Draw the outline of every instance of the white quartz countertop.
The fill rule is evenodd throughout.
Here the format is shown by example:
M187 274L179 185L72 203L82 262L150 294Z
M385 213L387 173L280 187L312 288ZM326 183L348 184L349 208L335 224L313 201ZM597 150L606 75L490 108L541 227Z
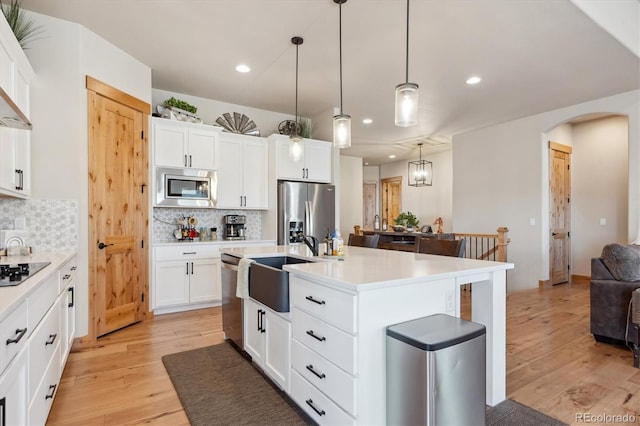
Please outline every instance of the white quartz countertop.
M4 319L10 312L39 287L41 283L53 274L65 263L73 257L75 253L70 252L66 253L41 253L22 256L0 256L0 264L12 264L42 262L50 262L50 264L30 277L20 284L16 286L0 287L0 320Z
M193 245L209 245L207 244L218 245L239 246L243 245L266 244L275 244L275 240L256 239L234 240L229 240L220 239L216 240L208 240L184 241L178 240L158 242L154 243L154 246L160 246Z
M339 286L352 291L363 291L390 285L409 284L444 278L468 276L511 269L515 266L511 263L507 263L422 254L390 250L345 246L344 260L340 260L320 257L313 257L311 252L304 244L294 246L270 246L221 249L221 252L241 257L253 258L286 255L310 259L318 262L286 265L284 268L292 274Z

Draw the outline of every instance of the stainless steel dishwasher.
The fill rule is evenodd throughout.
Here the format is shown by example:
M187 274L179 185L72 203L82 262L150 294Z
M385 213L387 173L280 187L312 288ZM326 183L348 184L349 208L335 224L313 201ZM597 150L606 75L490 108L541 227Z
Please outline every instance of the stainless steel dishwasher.
M243 341L243 314L242 299L236 296L237 279L239 258L228 254L222 253L221 258L222 267L221 271L223 331L226 339L228 339L236 345L240 350L244 350Z

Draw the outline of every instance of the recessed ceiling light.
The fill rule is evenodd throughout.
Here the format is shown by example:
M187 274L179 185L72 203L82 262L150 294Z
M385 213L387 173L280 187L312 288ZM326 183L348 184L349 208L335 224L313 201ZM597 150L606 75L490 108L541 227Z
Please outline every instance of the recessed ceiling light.
M247 73L251 71L250 67L245 64L238 64L235 69L239 72L242 73Z
M480 77L476 76L472 76L466 80L466 84L471 85L477 84L477 83L481 82L482 79Z
M362 120L362 123L365 124L370 124L374 121L370 118L366 118Z
M367 166L370 164L367 162L365 162L364 165Z
M396 157L396 155L392 154L393 155L389 155L390 160L391 159L395 159Z

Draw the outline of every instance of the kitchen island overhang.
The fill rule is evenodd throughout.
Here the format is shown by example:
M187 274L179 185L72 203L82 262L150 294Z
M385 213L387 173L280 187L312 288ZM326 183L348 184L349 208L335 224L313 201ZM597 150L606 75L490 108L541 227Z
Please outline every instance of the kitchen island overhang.
M361 402L353 409L358 423L384 423L386 396L386 372L385 336L386 326L437 313L443 313L460 317L460 285L472 283L472 321L485 325L487 333L486 360L486 403L492 407L506 398L506 271L515 267L510 263L496 262L346 246L344 261L315 258L318 262L283 266L290 274L290 292L316 285L352 295L355 301L352 333L357 339L352 372L357 379L356 399ZM273 246L222 250L237 257L257 257L287 255L311 258L311 252L304 246ZM292 299L292 310L296 307Z

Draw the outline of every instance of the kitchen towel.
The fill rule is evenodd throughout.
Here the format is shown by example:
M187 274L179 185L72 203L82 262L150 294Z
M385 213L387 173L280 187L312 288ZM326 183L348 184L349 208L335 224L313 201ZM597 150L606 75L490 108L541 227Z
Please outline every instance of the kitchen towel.
M255 262L253 259L247 258L241 258L238 264L237 285L236 292L236 296L240 298L245 299L249 297L249 268L251 264Z

